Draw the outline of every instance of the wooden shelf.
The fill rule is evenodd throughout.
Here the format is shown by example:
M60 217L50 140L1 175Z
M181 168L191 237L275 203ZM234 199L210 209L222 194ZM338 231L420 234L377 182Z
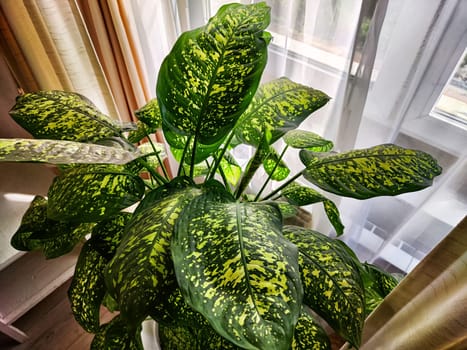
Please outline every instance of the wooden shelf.
M11 324L14 322L68 280L73 275L75 266L81 246L79 246L71 253L55 259L46 260L41 252L30 252L24 255L0 272L0 331L23 343L27 338L24 333L17 329Z

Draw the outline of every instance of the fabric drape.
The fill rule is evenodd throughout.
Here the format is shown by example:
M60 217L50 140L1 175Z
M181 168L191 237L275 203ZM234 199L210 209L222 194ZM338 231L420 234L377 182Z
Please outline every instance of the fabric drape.
M58 89L78 92L90 98L101 110L117 119L119 115L114 100L91 43L74 1L63 1L58 4L51 0L24 1L7 0L0 2L2 30L2 52L20 88L27 92L39 89L46 90Z
M407 350L430 349L465 349L467 345L467 264L467 217L392 291L372 314L366 319L361 350L391 350L402 349Z

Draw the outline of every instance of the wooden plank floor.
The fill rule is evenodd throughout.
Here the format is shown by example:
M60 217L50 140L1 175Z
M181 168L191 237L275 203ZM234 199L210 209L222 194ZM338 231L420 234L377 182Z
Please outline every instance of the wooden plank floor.
M73 318L67 296L67 292L70 282L70 280L13 324L18 328L24 331L30 336L30 340L26 343L20 344L0 333L0 350L89 350L93 335L84 331ZM101 312L101 322L106 323L115 316L102 307ZM340 337L331 337L333 350L339 350L344 343Z
M27 343L19 344L0 333L0 350L86 350L90 348L90 344L94 336L84 331L74 319L72 315L66 293L69 286L70 281L68 281L24 316L14 323L15 326L28 334L30 338ZM106 323L114 316L104 308L101 311L101 322Z

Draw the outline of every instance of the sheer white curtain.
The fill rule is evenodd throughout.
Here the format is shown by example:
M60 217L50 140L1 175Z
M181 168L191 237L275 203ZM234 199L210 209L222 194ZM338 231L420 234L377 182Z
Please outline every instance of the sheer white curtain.
M397 197L377 198L366 202L329 196L340 203L340 210L346 229L344 238L360 255L361 259L373 261L392 270L407 272L460 221L466 212L466 141L465 126L434 117L431 110L466 46L467 2L459 0L434 1L372 0L267 0L272 9L270 31L274 37L270 46L268 66L263 76L264 82L282 76L324 91L333 98L331 102L302 124L301 128L311 130L335 141L337 151L366 147L389 142L426 151L435 156L444 168L444 173L429 190ZM182 31L201 25L229 0L136 0L132 5L135 16L139 16L138 28L149 84L155 86L158 68L177 36ZM333 234L319 204L311 207L315 228L325 233ZM296 154L289 152L285 160L296 171L303 169ZM257 2L249 0L241 3Z
M392 271L410 272L436 244L458 224L467 213L466 172L467 134L465 121L455 121L442 117L432 110L445 85L449 80L467 45L467 3L463 1L396 1L389 1L366 103L357 124L353 140L347 140L346 146L362 148L381 143L391 142L403 146L423 150L433 155L443 167L443 175L437 178L433 186L423 191L394 197L382 197L363 202L350 199L343 200L340 205L347 228L344 238L359 254L360 258L374 262ZM464 96L463 113L467 113L467 100ZM419 16L421 10L425 15Z

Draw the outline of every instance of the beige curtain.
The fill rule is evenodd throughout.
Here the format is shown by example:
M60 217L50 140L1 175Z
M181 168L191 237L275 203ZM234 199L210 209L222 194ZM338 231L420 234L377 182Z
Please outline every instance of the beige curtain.
M456 350L467 349L467 217L405 278L367 319L365 325L361 350L418 350L422 349L431 350Z
M75 1L33 0L2 0L0 4L2 29L2 52L20 88L27 92L39 89L47 90L56 89L79 92L87 96L104 112L119 120L119 115L114 99L100 65Z

